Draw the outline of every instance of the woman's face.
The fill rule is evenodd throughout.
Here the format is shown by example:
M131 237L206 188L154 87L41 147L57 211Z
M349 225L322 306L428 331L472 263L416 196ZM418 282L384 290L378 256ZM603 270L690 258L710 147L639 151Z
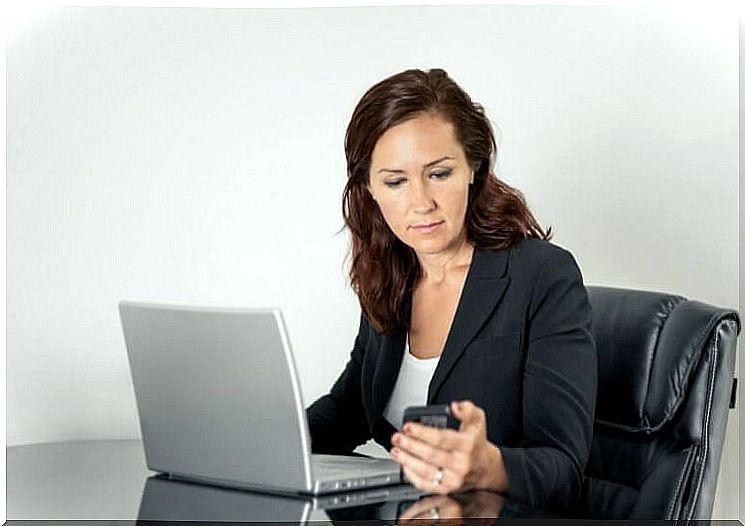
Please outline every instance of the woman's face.
M453 125L438 116L426 114L389 128L379 139L372 152L369 183L369 189L389 227L400 240L420 254L437 254L456 249L465 236L465 218L469 188L473 172L468 163L462 147L456 139Z

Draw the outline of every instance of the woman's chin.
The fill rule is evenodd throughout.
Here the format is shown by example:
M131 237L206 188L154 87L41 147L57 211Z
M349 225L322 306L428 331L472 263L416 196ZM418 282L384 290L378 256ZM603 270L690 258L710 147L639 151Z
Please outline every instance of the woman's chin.
M432 240L422 241L420 240L417 242L409 244L417 254L428 255L435 255L447 251L450 245L442 240Z

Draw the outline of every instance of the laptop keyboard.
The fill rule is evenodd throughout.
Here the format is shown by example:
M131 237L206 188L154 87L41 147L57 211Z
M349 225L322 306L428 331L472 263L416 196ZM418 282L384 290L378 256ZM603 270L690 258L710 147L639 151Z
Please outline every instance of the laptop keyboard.
M320 481L320 492L332 491L353 490L359 488L400 483L400 467L393 459L368 457L313 454L312 459L314 478Z
M314 464L320 467L348 467L351 465L368 465L372 466L379 465L389 465L392 459L366 457L348 456L332 455L314 454L312 458Z

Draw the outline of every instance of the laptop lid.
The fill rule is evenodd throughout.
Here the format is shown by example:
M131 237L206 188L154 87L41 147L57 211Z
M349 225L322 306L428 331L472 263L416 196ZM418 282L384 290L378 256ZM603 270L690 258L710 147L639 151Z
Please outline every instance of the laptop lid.
M310 444L305 411L296 370L280 310L191 306L171 304L121 301L119 308L137 403L147 466L150 470L237 486L306 492L311 490Z

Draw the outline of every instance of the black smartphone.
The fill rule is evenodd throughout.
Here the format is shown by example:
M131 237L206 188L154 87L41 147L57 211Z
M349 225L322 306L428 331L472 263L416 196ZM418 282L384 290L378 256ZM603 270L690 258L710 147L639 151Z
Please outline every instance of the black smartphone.
M452 415L449 404L443 404L441 405L415 406L411 406L405 409L403 419L404 423L411 421L438 428L447 428L459 430L459 421Z
M440 405L416 406L407 407L404 412L403 422L415 422L441 429L446 428L457 430L459 429L459 421L455 419L450 410L450 406L446 404ZM400 475L401 481L407 483L411 483L401 468Z

